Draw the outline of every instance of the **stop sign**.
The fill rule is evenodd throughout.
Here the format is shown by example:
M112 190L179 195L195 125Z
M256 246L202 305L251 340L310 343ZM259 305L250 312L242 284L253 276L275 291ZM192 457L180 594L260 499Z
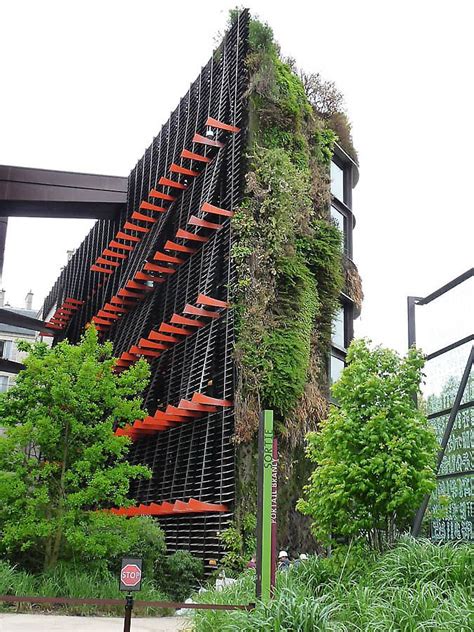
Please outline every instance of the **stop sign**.
M142 575L142 560L135 558L124 558L122 561L120 575L120 588L125 591L132 590L140 590L140 586Z
M140 583L141 577L141 569L135 564L127 564L121 571L121 579L123 584L128 587L133 587Z

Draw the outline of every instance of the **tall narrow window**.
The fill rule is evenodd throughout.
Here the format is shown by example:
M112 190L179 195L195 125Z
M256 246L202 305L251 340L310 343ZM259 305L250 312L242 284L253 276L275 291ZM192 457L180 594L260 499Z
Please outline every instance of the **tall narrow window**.
M0 358L7 359L11 359L12 353L12 341L6 340L0 340Z
M344 172L342 168L334 162L332 160L331 165L331 192L334 197L343 202L344 202Z
M334 384L340 377L345 365L343 360L335 355L330 355L330 385Z
M346 223L345 216L338 209L331 205L331 217L335 224L342 234L342 241L341 246L343 251L346 252Z
M8 388L8 376L0 376L0 392L3 392L7 390Z
M5 359L13 359L12 354L13 346L13 342L11 341L1 341L2 343L2 358Z
M345 348L345 309L341 306L338 311L333 321L332 326L332 343L340 348Z

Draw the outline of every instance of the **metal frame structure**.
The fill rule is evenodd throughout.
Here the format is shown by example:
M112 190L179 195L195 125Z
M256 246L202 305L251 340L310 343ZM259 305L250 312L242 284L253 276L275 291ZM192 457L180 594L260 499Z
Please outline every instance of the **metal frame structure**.
M242 10L223 41L129 176L126 201L111 218L99 219L62 272L45 301L42 315L56 341L66 338L75 343L92 319L103 338L112 340L120 371L142 355L150 360L152 378L143 398L149 417L128 430L134 442L129 457L132 462L149 465L153 473L151 480L135 482L130 493L140 504L137 511L157 516L166 535L168 550L186 549L210 563L223 555L218 534L232 519L235 495L233 398L235 381L232 353L234 337L233 313L227 307L234 270L230 255L232 240L230 219L242 196L245 168L246 93L249 81L244 62L247 54L249 13ZM200 398L218 404L195 403Z
M436 472L438 477L441 464L444 458L450 437L459 411L474 407L474 401L462 402L470 374L474 365L474 345L472 345L453 403L451 407L428 415L429 420L440 416L449 415L440 446L437 459ZM465 272L425 297L417 297L411 296L407 297L408 333L408 343L409 347L416 345L416 306L424 306L439 298L474 276L474 267ZM449 344L427 355L425 360L430 361L474 340L474 333ZM424 517L431 497L427 494L415 516L412 529L412 534L415 538L419 535ZM461 475L469 475L474 473L467 471Z

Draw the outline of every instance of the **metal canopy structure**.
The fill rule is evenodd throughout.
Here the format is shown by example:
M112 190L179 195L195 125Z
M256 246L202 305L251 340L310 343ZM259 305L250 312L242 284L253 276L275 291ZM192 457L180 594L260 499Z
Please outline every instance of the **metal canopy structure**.
M461 302L456 311L465 311L467 327L466 331L460 331L458 322L450 328L454 332L466 334L431 351L426 355L428 379L432 383L425 399L428 417L438 437L440 444L436 467L438 486L431 503L432 513L429 526L432 539L438 540L474 540L474 444L472 438L474 434L474 336L472 329L472 312L467 302ZM417 344L416 307L432 304L456 290L464 289L468 300L474 297L469 281L474 278L474 269L472 268L425 297L408 297L408 341L410 346ZM414 537L419 535L431 498L427 496L416 514L412 530ZM440 500L444 496L451 500L449 506L442 511ZM454 319L455 314L443 314L443 320Z
M122 212L127 202L128 178L59 171L0 165L0 280L2 276L8 217L74 218L83 219L100 219L111 220Z
M91 219L111 219L119 213L126 204L128 179L121 177L38 169L0 165L0 217L14 217L72 218Z

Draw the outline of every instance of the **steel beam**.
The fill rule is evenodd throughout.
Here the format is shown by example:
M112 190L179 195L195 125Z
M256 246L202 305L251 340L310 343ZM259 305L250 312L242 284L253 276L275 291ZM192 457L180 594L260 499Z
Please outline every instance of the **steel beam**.
M90 174L0 165L0 216L67 218L113 219L126 203L128 182L128 178Z

